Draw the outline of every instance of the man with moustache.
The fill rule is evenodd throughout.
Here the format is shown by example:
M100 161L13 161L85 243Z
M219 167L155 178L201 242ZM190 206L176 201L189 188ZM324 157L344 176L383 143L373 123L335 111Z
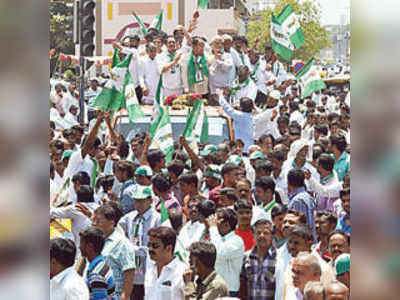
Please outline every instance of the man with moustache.
M149 240L148 245L150 260L149 260L146 268L144 285L145 289L145 300L184 300L184 286L183 275L186 265L178 259L180 258L174 256L174 253L176 241L176 232L172 228L161 226L160 227L152 228L148 231Z
M183 276L185 283L185 300L213 300L219 297L223 297L228 296L228 287L224 279L216 273L215 267L216 255L217 255L215 246L212 243L201 241L193 243L190 247L190 257L191 267L185 271ZM196 275L197 279L194 280Z
M275 277L276 255L276 250L272 243L273 237L273 227L271 222L265 219L261 219L254 223L256 244L253 249L245 254L244 261L241 273L241 299L250 300L265 300L274 299L275 291Z

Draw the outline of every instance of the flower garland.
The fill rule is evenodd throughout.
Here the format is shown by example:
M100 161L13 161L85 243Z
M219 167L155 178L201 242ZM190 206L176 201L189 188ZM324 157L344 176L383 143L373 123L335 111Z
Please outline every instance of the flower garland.
M164 104L169 107L170 105L173 110L182 110L186 108L187 107L191 107L193 106L196 99L203 99L204 104L207 104L207 100L202 98L202 94L186 94L180 95L174 94L169 96L164 99Z

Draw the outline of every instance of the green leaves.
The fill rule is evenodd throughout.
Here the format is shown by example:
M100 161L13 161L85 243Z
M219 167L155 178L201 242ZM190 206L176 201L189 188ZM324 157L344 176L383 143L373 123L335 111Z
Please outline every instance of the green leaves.
M256 38L260 39L258 50L263 52L266 46L271 45L270 34L271 13L278 15L281 10L289 3L300 19L300 23L305 37L305 43L300 49L296 50L292 59L299 59L303 61L307 61L321 50L332 45L329 40L329 34L320 22L321 16L321 11L319 5L309 0L304 1L294 0L277 0L274 9L268 9L261 12L258 17L253 17L249 24L247 37L252 46Z

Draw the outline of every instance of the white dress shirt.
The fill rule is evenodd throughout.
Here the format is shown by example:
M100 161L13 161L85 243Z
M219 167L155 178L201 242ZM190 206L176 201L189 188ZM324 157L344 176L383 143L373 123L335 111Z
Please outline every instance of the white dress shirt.
M74 237L75 243L77 248L79 248L80 242L80 238L79 233L91 226L91 222L90 218L85 215L75 207L75 204L64 207L55 207L50 209L50 218L71 218L71 230ZM79 203L88 208L92 212L99 206L98 204L93 202L94 203Z
M292 258L287 248L287 243L286 243L280 247L277 251L276 262L275 275L276 281L275 300L282 300L285 286L285 272Z
M240 274L243 261L244 253L244 244L242 238L235 234L234 230L224 236L220 235L216 226L211 226L209 232L210 230L210 239L216 248L217 252L217 256L215 264L215 268L218 274L223 277L227 284L230 292L235 292L239 291L240 281Z
M140 66L140 84L142 88L146 89L150 92L147 96L143 96L143 103L148 104L153 104L155 98L158 85L160 77L160 72L157 61L157 58L152 59L147 55L141 59Z
M160 276L158 276L157 265L153 260L149 259L147 261L147 267L145 275L145 281L144 285L145 291L145 300L184 300L184 289L185 285L183 279L183 274L187 266L183 263L176 257L169 263L169 264L163 267L161 271Z
M179 239L181 243L180 243L185 249L187 251L192 243L195 242L199 241L203 232L205 228L205 224L198 222L200 221L191 222L193 221L188 221L182 228L179 233L178 238Z
M162 73L162 81L163 89L168 91L169 90L179 90L183 93L183 85L181 69L181 64L178 62L166 72ZM172 61L169 55L168 56L169 52L164 52L156 56L159 70L160 75L162 70L166 65L169 65ZM164 93L164 97L169 96L168 93ZM178 52L175 54L178 55Z
M215 94L217 88L231 87L231 82L229 76L231 71L234 67L232 57L229 53L223 53L218 61L213 54L210 56L209 63L210 64L209 69L210 73L209 78L210 93Z
M50 280L50 300L89 300L89 291L87 286L83 278L75 271L74 267L69 267L61 272L55 276Z
M81 150L78 151L74 152L70 157L68 165L65 171L64 172L64 178L72 177L77 173L81 171L87 172L92 181L92 174L94 166L94 164L90 157L88 153L83 159Z
M257 95L257 87L253 80L250 79L249 83L245 86L237 90L235 94L232 98L231 100L233 104L239 104L241 98L246 97L252 99L254 103Z

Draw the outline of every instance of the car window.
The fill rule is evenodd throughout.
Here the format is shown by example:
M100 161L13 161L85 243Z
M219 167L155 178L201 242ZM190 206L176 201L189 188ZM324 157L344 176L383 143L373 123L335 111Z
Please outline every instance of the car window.
M121 132L125 139L129 141L138 133L143 132L148 132L150 127L151 121L151 117L146 117L135 120L134 127L131 126L127 117L123 116L117 119L115 129L116 133ZM226 119L221 117L208 117L208 130L209 134L208 139L208 143L217 144L223 143L225 139L226 140L230 140L229 130L228 123ZM171 116L171 122L174 141L177 142L179 141L179 137L183 132L186 120L186 116Z

